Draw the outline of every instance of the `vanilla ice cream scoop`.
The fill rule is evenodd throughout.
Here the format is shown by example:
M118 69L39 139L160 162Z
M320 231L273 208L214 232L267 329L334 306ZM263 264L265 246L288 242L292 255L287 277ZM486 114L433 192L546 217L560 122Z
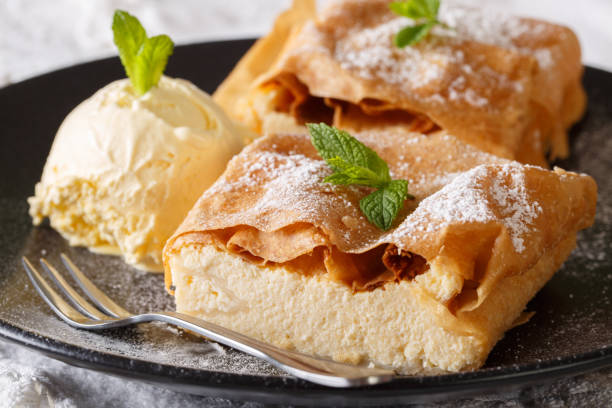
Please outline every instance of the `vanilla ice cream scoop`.
M162 271L161 252L165 242L178 226L199 196L223 171L230 158L242 149L245 131L229 119L210 97L188 81L162 77L158 84L142 96L137 96L128 78L113 82L76 107L66 118L58 131L46 163L41 180L35 187L35 195L29 198L30 212L35 225L48 216L51 225L65 237L71 245L89 247L92 251L123 255L126 262L139 268L154 271Z

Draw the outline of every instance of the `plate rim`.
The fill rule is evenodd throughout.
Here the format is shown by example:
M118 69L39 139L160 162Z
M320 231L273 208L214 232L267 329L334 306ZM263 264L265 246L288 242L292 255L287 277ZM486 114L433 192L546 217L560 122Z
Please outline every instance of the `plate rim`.
M559 378L582 374L612 365L612 345L587 352L544 361L488 368L472 371L430 376L400 376L389 383L373 386L350 388L334 388L313 384L291 376L274 376L234 373L162 364L140 359L136 359L62 342L7 323L0 319L0 339L22 346L77 367L91 369L109 374L143 381L198 395L218 396L233 399L254 399L264 402L278 401L281 396L289 403L321 402L332 397L344 402L380 402L387 399L395 403L410 398L410 402L429 402L440 399L442 393L446 399L450 396L465 396L511 389L529 384L547 383ZM197 392L193 387L199 388L207 392Z
M558 378L577 375L612 365L612 345L582 353L546 360L481 369L472 371L431 376L401 376L386 384L348 389L320 386L292 377L233 373L155 363L150 361L132 358L63 342L12 324L0 318L0 339L19 345L73 365L112 374L153 383L189 393L237 399L251 399L267 402L278 402L280 396L290 403L309 403L326 401L340 404L348 402L381 402L387 399L391 402L398 402L410 398L410 402L439 400L451 396L468 396L476 393L496 391L501 388L513 387L548 382ZM33 82L67 71L82 69L88 66L115 60L117 56L97 59L67 66L0 87L0 99L4 92L9 92ZM217 47L228 46L244 46L254 42L253 38L197 42L177 46L181 50L205 46ZM612 76L612 71L584 65L585 71L597 71ZM202 394L198 390L207 391Z

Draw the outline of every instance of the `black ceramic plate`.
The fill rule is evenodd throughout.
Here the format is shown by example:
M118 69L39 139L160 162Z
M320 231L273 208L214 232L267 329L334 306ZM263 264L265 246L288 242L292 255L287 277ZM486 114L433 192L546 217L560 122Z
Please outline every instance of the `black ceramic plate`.
M84 249L68 247L63 239L47 226L32 228L26 201L39 178L56 129L69 111L104 85L123 76L118 57L64 69L0 89L0 336L76 365L148 381L191 393L271 402L331 404L416 402L435 398L464 395L541 382L562 376L576 374L612 363L612 74L587 67L584 80L589 96L589 112L572 133L572 157L559 165L569 169L586 172L597 178L600 192L596 224L579 237L578 247L564 266L527 307L537 313L528 323L510 331L491 353L485 367L475 372L429 377L403 377L382 386L343 390L315 386L285 375L265 363L235 351L212 344L164 325L146 324L130 328L96 333L72 329L57 318L31 287L20 264L22 254L34 259L44 254L55 263L61 251L67 252L106 292L130 310L138 312L173 308L172 300L164 291L161 276L132 270L115 257L95 255ZM251 39L177 47L168 67L168 75L187 78L208 92L212 92L251 44Z

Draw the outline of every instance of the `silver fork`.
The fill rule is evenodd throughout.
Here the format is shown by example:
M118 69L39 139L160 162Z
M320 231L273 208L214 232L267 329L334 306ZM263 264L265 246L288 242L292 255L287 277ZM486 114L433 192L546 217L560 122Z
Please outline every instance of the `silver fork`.
M56 269L42 257L39 263L76 309L66 302L62 296L51 287L26 257L22 258L23 265L36 290L56 314L68 324L79 329L96 330L120 327L144 322L159 321L172 324L199 334L217 342L236 349L264 360L294 376L315 383L333 387L351 387L384 383L395 377L395 373L391 370L349 365L278 348L209 322L190 316L174 312L165 312L133 314L118 305L92 283L65 254L61 254L62 262L73 278L96 307L74 290Z

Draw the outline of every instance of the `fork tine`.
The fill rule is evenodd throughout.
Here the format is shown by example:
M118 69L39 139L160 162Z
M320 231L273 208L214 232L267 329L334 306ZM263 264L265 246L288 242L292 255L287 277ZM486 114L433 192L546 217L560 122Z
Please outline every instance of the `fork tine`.
M74 279L88 296L99 308L111 316L119 318L122 317L129 317L131 314L113 301L104 293L94 285L66 255L62 252L61 257L62 261Z
M76 310L67 303L44 279L25 256L22 258L22 262L27 274L36 290L45 301L60 318L70 324L79 323L88 320L85 316Z
M77 307L78 310L93 319L107 319L109 316L103 314L75 291L66 281L56 269L43 258L41 258L40 261L42 267L51 277L72 304Z

